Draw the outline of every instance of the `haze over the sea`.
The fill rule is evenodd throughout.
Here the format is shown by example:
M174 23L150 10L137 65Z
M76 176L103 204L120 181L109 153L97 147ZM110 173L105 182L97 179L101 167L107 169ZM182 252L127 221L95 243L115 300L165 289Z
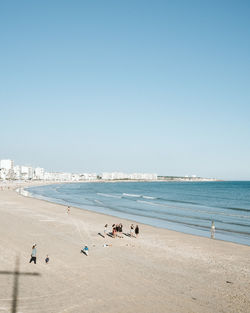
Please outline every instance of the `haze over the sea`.
M0 6L0 117L0 159L13 159L18 164L28 164L56 171L85 172L121 171L126 172L154 172L160 175L194 175L236 180L250 180L250 125L249 121L250 111L250 1L243 1L131 1L40 1L1 1Z

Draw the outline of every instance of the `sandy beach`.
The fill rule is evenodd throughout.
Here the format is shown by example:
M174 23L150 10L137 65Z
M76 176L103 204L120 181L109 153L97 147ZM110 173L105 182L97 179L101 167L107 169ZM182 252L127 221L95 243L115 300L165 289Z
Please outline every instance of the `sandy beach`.
M190 313L233 312L250 312L250 247L231 243L193 236L140 224L140 234L138 238L131 238L127 236L120 238L103 237L97 234L103 232L106 223L110 226L114 223L123 223L125 232L129 232L130 221L73 208L68 215L64 206L21 196L14 191L13 186L0 191L0 312L38 313L119 312L129 313L135 312L154 313L167 312ZM29 263L33 243L37 243L37 264ZM89 248L89 257L79 251L85 243ZM48 253L50 260L46 265L44 259ZM113 246L104 247L105 243Z

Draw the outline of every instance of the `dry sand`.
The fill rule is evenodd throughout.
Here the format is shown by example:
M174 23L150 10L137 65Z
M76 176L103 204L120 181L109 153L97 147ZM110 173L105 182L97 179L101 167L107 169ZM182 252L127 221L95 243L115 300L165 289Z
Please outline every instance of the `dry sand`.
M179 313L244 312L250 312L250 247L241 245L188 235L139 224L141 233L139 238L102 238L98 233L103 232L104 224L111 224L123 221L125 231L129 229L130 221L78 209L72 207L70 214L66 214L66 207L35 199L26 198L9 189L0 191L0 312L39 313L75 313L82 312L119 313L142 312L146 313L173 312ZM29 264L32 243L37 243L37 264ZM84 255L79 251L84 243L89 246L89 256ZM19 261L19 275L14 275L17 257ZM51 257L49 264L45 264L44 260L47 254ZM102 247L105 243L113 245L110 247Z

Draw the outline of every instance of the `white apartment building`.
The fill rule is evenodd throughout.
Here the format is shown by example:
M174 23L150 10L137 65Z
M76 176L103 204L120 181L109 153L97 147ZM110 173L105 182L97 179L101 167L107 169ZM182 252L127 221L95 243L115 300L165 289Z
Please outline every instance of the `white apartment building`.
M0 178L4 180L7 179L13 179L14 171L13 172L14 164L13 160L5 159L1 160L0 161Z
M129 175L129 179L140 180L157 180L157 174L153 173L134 173Z
M13 169L14 173L14 179L19 180L21 179L21 166L17 165L16 167L15 165Z
M25 180L29 180L33 179L33 168L29 166L21 166L21 179Z
M53 181L72 181L72 174L70 173L51 172L45 172L44 176L44 180Z
M5 169L1 169L0 167L0 179L2 180L6 180L8 176L8 174L6 170Z
M79 181L80 179L80 174L72 174L71 179L72 177L72 181Z
M0 169L13 170L14 165L14 161L13 160L5 159L4 160L0 160Z
M95 173L83 173L79 175L79 180L86 181L90 181L97 180L97 174Z
M71 173L67 173L61 172L63 173L58 173L58 179L61 181L72 181L72 175Z
M55 180L55 178L54 173L49 172L45 172L44 175L44 180L49 180L47 181Z
M108 173L104 172L101 176L103 180L120 180L124 179L139 180L157 180L157 174L145 173L137 173L129 174L118 172L114 172Z
M124 173L118 172L110 172L112 173L103 172L101 176L103 180L112 180L123 179L127 179L128 177L128 175Z
M43 168L38 167L34 169L34 177L32 178L39 180L43 180L44 178L45 172L44 168Z

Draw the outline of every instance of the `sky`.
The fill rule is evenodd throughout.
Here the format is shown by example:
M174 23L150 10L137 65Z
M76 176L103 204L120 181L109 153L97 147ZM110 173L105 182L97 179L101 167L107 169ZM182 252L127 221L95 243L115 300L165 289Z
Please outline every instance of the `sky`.
M242 0L182 1L113 0L87 1L82 0L24 1L0 1L0 159L13 159L16 164L44 167L47 171L88 172L120 171L129 173L138 172L156 173L160 175L193 175L238 180L250 180L250 2Z

